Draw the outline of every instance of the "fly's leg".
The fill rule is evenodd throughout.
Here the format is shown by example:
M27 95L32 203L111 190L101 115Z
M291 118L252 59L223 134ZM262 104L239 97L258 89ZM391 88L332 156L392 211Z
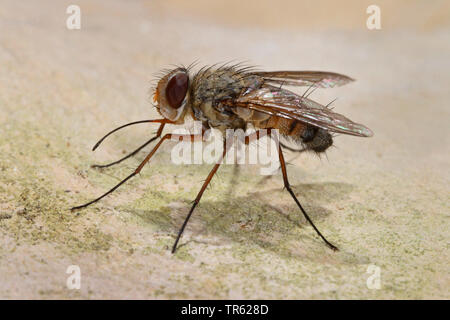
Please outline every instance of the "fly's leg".
M270 137L271 135L271 129L269 128L265 130L258 130L249 135L245 137L245 144L247 145L252 142L260 139L267 135Z
M95 164L90 167L95 168L104 168L112 166L121 162L133 156L152 142L159 138L161 135L165 125L165 123L162 123L159 128L156 134L157 135L153 137L142 145L129 154L118 160L107 164L101 165L99 165Z
M154 119L152 120L143 120L131 122L118 127L109 132L104 136L96 143L92 149L92 151L95 151L104 140L111 135L116 132L122 129L133 125L145 123L152 123L169 124L173 123L172 121L165 119Z
M309 222L316 232L322 239L332 250L337 251L338 251L338 248L329 242L321 233L314 224L301 205L290 186L288 179L285 161L281 147L281 145L279 145L279 159L281 167L283 177L284 185L287 190L290 194L302 212L308 222Z
M84 208L100 200L114 191L123 184L131 178L136 175L141 171L144 166L151 158L153 156L164 141L172 138L179 139L188 138L192 141L196 141L196 139L203 137L203 134L182 135L172 134L165 134L162 138L155 146L151 151L141 163L136 170L111 189L99 197L85 204L71 208L71 211Z
M174 244L172 248L172 253L175 253L178 243L191 216L194 210L198 204L204 192L207 187L220 166L227 152L228 151L226 141L223 148L224 148L223 154L220 160L215 164L213 168L210 172L196 197L190 210L182 226L179 231L176 239ZM250 142L258 139L262 136L258 130L257 132L245 137L245 144L249 144ZM233 144L229 144L228 148L231 148ZM267 131L270 132L270 129Z
M196 197L190 210L184 221L184 222L179 231L176 239L174 244L172 248L172 253L175 253L177 246L178 243L190 218L194 210L199 203L204 192L207 187L220 166L228 150L226 149L226 145L224 142L224 148L222 157L219 160L214 166L213 168L208 175L199 192Z
M307 220L312 226L317 233L329 247L337 252L338 248L329 242L320 232L314 224L303 208L292 190L288 180L286 166L282 150L282 146L277 139L275 142L278 143L278 149L279 159L283 177L285 187L292 197L300 209ZM267 131L263 131L263 134L260 134L260 130L246 137L245 143L248 144L253 140L257 140L261 138L266 135L269 135L269 137L273 138L271 135L271 130L270 127Z

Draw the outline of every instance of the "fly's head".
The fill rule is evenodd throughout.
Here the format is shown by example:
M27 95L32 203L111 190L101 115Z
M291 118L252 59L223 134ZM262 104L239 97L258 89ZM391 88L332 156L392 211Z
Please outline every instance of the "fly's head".
M154 93L153 100L156 104L157 110L164 118L177 123L182 123L186 112L186 107L189 96L189 77L188 70L184 68L177 68L170 71L159 80Z

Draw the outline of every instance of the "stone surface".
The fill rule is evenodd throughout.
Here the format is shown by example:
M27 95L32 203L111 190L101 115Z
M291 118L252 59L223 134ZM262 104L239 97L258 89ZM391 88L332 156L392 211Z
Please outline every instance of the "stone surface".
M367 2L350 0L342 8L330 1L312 5L285 2L272 11L274 1L254 5L234 1L208 6L209 1L172 2L78 1L82 11L82 30L69 31L65 26L67 1L2 1L0 14L0 298L139 298L216 298L297 299L450 298L449 255L449 71L450 41L448 3L436 1L433 6L419 1L382 1L382 30L368 31L365 25ZM67 210L104 192L134 169L146 153L103 172L89 168L91 164L117 159L148 139L157 127L142 125L122 131L104 143L94 154L90 147L108 130L130 121L157 117L148 97L153 73L173 63L189 64L197 58L201 65L230 60L246 60L265 69L318 69L344 73L358 80L344 87L317 91L311 96L324 104L338 96L334 110L370 127L376 134L372 139L338 136L334 147L322 160L313 155L286 155L293 165L288 167L292 187L321 231L342 250L334 253L324 245L298 211L288 193L282 190L282 176L261 177L257 166L241 166L236 178L233 166L223 166L191 219L175 256L169 253L174 237L211 166L205 165L174 166L170 161L170 143L139 175L105 200L76 214ZM66 286L68 265L81 267L81 290L69 290ZM367 288L370 264L381 268L381 288L377 290Z

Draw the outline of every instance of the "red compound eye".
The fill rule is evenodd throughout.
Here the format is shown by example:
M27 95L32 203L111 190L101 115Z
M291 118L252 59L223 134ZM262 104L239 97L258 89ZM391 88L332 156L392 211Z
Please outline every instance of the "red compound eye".
M169 81L166 87L166 98L171 108L177 109L181 106L184 99L186 95L188 88L189 76L185 73L178 73L172 77Z

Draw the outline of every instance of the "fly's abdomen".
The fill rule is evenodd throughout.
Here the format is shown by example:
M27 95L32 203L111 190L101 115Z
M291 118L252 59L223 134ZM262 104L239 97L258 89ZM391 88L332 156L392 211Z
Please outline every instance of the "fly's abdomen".
M291 119L287 119L275 116L267 115L268 117L262 121L256 120L252 121L256 128L266 129L270 128L279 130L280 134L294 138L296 137L300 138L302 134L306 129L307 125L295 120ZM261 112L257 112L258 114Z
M309 150L319 153L326 151L333 143L332 136L328 131L321 128L306 124L297 120L281 118L276 116L270 116L267 120L254 123L255 127L262 129L266 129L270 128L279 130L280 135L290 138L291 141Z

